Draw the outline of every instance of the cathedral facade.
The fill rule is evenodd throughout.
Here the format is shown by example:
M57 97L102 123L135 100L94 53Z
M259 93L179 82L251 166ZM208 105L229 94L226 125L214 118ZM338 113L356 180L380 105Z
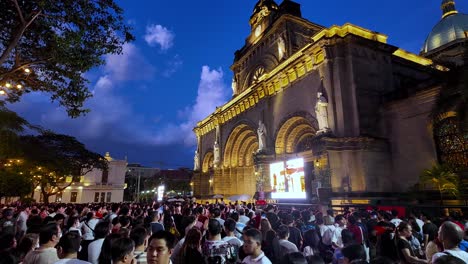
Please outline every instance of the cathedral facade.
M274 0L259 0L250 18L251 32L242 48L236 51L233 66L232 99L203 120L194 129L198 142L194 160L195 173L192 184L195 196L206 198L216 195L227 197L244 194L282 200L295 199L307 201L321 201L351 199L371 200L406 190L418 182L422 170L441 160L441 152L434 134L434 128L430 114L443 83L441 76L450 70L444 63L445 58L463 64L463 46L466 42L467 35L440 41L440 33L428 38L420 55L413 54L387 43L387 36L352 24L327 28L303 19L299 3L285 0L279 5ZM461 15L456 12L453 1L443 0L444 19ZM466 147L456 158L466 165L468 156ZM443 56L447 49L450 56ZM468 34L465 27L463 33Z

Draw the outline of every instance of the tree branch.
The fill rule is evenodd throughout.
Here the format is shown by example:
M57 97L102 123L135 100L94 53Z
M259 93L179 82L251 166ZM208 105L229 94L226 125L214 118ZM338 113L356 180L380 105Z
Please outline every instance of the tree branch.
M52 59L52 57L42 60L34 61L22 64L6 72L1 73L0 75L0 79L2 79L6 76L17 71L29 66L34 65L45 63Z
M20 18L21 22L23 25L27 23L26 22L24 18L18 3L17 0L12 0L14 3Z
M27 23L22 25L6 49L0 57L0 65L2 65L7 59L12 51L17 45L19 42L25 31L35 20L42 12L43 11L40 11L34 15Z

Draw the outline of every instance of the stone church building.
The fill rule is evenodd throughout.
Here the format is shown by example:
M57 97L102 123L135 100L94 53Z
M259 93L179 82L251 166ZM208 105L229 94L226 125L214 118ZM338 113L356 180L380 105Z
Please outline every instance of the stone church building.
M456 150L444 144L451 136L434 130L442 126L433 126L430 114L438 94L444 84L442 76L450 70L446 63L462 64L468 35L468 16L457 12L453 0L444 0L442 4L443 18L434 28L424 44L420 56L387 43L387 36L352 24L326 28L302 18L300 4L287 0L279 4L272 0L259 0L250 18L251 31L242 48L236 51L233 64L232 99L197 124L194 130L198 140L194 161L195 173L192 184L195 196L206 198L216 195L230 196L244 194L272 198L271 194L292 183L286 181L277 187L277 174L273 174L271 164L282 162L286 165L279 175L287 174L287 160L303 159L301 189L306 192L306 201L373 200L391 198L392 194L405 191L416 184L422 171L437 162L451 161L468 167L468 137L462 137ZM448 126L453 115L447 113Z

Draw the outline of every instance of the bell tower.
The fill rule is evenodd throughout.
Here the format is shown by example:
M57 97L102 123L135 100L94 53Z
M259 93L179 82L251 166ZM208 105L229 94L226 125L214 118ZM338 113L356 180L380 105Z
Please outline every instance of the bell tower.
M251 27L251 33L249 39L251 43L255 43L263 34L268 27L273 23L279 8L275 1L271 0L259 0L255 6L253 12L252 16L250 18L249 23Z

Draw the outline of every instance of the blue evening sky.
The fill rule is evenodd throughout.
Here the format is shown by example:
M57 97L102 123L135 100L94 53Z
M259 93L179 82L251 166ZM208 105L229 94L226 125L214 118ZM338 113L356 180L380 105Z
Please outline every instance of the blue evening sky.
M192 131L196 123L230 98L232 73L229 68L233 60L233 53L242 47L250 31L248 21L257 0L224 0L180 1L142 0L136 1L116 0L125 11L125 20L133 26L136 40L124 47L124 55L106 56L106 65L87 73L94 96L86 103L92 112L77 119L71 119L56 105L49 102L48 98L40 94L30 94L11 107L31 122L58 132L75 136L89 148L102 154L109 151L114 158L121 159L127 157L128 162L163 168L192 167L196 140ZM430 30L441 19L440 0L395 0L387 1L365 0L358 1L342 0L317 1L313 0L297 0L302 6L303 17L323 26L342 25L348 22L388 35L388 43L418 54ZM459 0L456 7L460 12L468 13L468 1Z

